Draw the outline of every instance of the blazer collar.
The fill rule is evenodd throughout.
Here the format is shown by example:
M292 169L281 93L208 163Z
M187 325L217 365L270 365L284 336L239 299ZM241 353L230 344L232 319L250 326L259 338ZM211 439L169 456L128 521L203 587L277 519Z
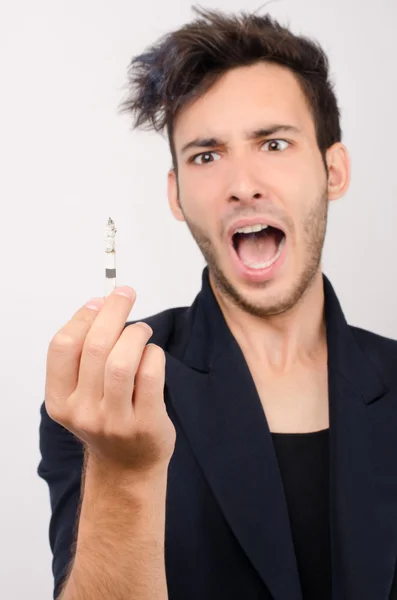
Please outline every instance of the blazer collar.
M303 600L301 592L284 491L270 431L259 397L243 353L229 329L209 283L209 275L207 266L202 273L202 288L192 305L183 313L166 353L166 391L193 451L224 515L240 544L275 600ZM347 323L333 288L327 277L323 274L328 351L330 430L330 514L333 569L333 600L387 599L393 575L397 550L397 467L389 457L397 455L397 436L390 426L385 428L384 417L395 426L397 422L397 397L393 403L375 402L388 392L369 360L357 342L352 329ZM381 411L384 405L390 415Z
M324 295L325 303L324 307L327 330L328 358L329 368L346 378L362 397L364 402L371 403L387 391L387 387L382 383L369 360L359 346L350 327L347 322L337 296L329 279L323 274ZM197 370L209 373L224 350L236 342L225 320L210 284L208 267L204 267L202 274L202 287L193 304L189 308L185 318L190 325L189 334L186 338L185 350L182 358L185 365Z

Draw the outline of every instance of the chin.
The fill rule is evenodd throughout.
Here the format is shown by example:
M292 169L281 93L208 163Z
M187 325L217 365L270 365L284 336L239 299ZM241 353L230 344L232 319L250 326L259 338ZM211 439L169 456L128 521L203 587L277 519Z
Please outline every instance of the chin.
M282 314L291 310L301 299L314 282L317 275L321 273L318 260L307 261L305 267L294 273L290 261L285 260L271 277L260 278L254 281L250 278L243 277L235 268L220 269L218 263L214 264L208 263L209 269L217 290L235 306L247 313L262 318Z

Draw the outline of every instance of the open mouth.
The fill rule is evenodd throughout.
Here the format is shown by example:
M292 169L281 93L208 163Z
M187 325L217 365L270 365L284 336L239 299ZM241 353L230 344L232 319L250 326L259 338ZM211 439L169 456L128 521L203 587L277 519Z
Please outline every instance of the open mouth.
M244 228L235 233L232 237L232 243L238 257L245 266L254 269L260 270L269 268L275 263L281 254L286 238L285 233L280 229L267 225L256 225Z

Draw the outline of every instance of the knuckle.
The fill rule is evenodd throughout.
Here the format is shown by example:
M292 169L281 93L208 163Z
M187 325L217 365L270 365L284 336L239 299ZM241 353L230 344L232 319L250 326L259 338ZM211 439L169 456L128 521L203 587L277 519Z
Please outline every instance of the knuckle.
M60 352L64 352L69 350L73 350L77 345L77 341L75 337L74 337L68 333L63 331L58 331L53 337L50 342L49 347L50 351Z
M102 339L91 339L86 341L85 350L89 356L98 357L102 357L108 353L109 349L109 345L106 340Z
M124 380L130 377L132 373L131 365L127 363L123 363L119 360L117 361L109 359L108 360L106 365L106 369L111 376L117 380Z
M63 412L59 407L57 404L46 398L45 403L46 412L51 419L57 422L60 422L63 418Z
M160 367L156 364L148 361L144 361L146 362L141 363L136 375L139 378L149 382L152 381L156 381L159 377L161 375L161 371Z
M143 371L142 374L138 372L136 380L137 389L137 393L141 393L144 397L147 393L151 395L158 392L160 378L159 375L152 372Z
M147 381L156 381L164 374L165 358L165 354L161 347L154 345L149 345L145 347L144 358L141 362L138 371L137 376L146 380Z
M145 368L138 370L137 377L139 379L147 384L151 385L156 383L158 381L159 377L159 372L157 372L153 369Z

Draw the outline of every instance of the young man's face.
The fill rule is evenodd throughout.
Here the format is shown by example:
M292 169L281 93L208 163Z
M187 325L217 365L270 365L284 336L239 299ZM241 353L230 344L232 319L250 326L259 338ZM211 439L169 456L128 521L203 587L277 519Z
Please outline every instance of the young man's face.
M169 175L169 202L176 219L185 220L208 265L211 277L217 288L236 304L252 314L263 316L283 312L294 305L319 271L326 226L329 200L340 197L347 189L349 174L349 161L344 146L336 144L327 151L327 163L330 168L329 179L317 144L313 119L298 82L288 69L266 63L230 70L203 96L181 110L174 125L174 143L178 166L178 182L172 170ZM240 219L245 217L278 226L285 234L285 241L278 247L283 235L269 229L267 233L230 238L230 229ZM260 129L266 129L275 125L290 126L297 130L283 130L249 139L249 134ZM184 146L196 138L207 139L206 145L182 151ZM247 271L241 263L268 264L263 269ZM275 263L270 264L277 251L281 253ZM237 253L232 244L238 239L239 244ZM217 140L211 144L209 138Z

